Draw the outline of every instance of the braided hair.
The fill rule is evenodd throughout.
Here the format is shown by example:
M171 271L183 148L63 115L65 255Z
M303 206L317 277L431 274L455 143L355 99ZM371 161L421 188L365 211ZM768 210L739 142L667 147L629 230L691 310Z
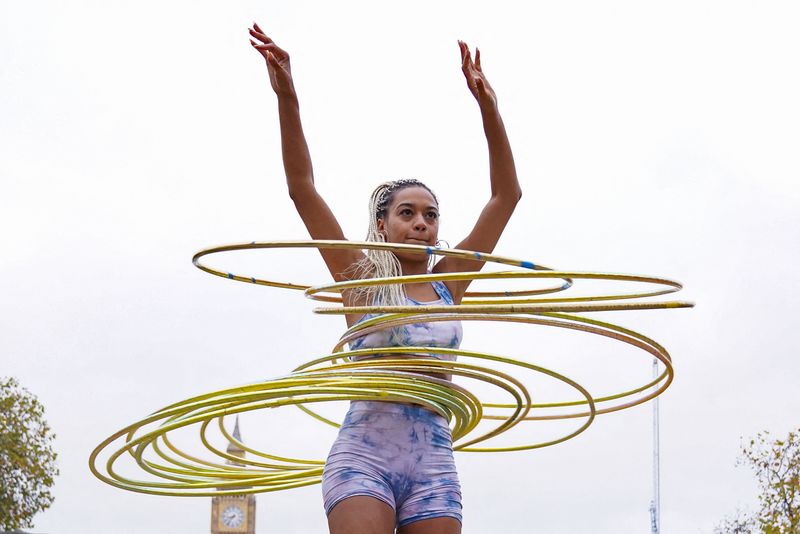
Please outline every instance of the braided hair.
M423 183L415 179L402 179L382 183L372 193L369 203L369 223L366 242L385 242L385 236L378 231L377 220L386 218L388 209L397 191L412 187L422 187L431 194L438 206L438 199L431 189ZM400 262L393 252L386 250L367 250L364 258L352 266L353 278L381 278L402 276L402 271ZM380 286L371 286L357 289L355 294L360 297L364 297L368 303L378 303L382 305L406 305L406 296L402 284L391 284Z

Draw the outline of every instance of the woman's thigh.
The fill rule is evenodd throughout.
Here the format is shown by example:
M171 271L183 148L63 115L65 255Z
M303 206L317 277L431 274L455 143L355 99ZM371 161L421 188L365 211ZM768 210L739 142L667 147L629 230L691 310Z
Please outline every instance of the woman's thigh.
M460 534L461 530L461 524L457 519L450 517L441 517L424 520L416 521L400 527L397 532L399 534Z
M336 504L328 515L329 534L393 534L395 530L396 515L394 509L386 503L377 498L366 496L354 496L345 499Z

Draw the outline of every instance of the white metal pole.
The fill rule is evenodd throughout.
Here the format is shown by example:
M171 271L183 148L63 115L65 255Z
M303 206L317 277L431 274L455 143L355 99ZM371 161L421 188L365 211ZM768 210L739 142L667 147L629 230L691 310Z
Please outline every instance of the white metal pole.
M652 534L660 534L661 530L660 525L660 458L659 405L659 399L657 396L653 401L653 499L651 502L651 530ZM653 358L653 378L658 378L658 358Z

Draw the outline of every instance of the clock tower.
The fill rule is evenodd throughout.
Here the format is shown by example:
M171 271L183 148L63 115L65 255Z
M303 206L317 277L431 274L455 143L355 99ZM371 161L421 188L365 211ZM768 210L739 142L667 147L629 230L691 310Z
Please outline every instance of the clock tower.
M256 500L254 495L250 494L230 495L213 497L212 502L211 527L211 534L255 534L255 516ZM237 443L229 442L226 453L243 459L246 453ZM232 435L237 442L242 442L239 429L238 415ZM226 463L230 465L242 466L243 465L229 459Z

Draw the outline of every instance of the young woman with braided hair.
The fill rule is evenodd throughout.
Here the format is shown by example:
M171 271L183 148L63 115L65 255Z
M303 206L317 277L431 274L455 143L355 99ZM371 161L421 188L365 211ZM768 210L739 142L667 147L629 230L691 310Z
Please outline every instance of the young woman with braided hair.
M461 532L461 492L453 458L452 443L448 423L442 416L420 405L375 401L353 401L326 463L321 486L331 534L424 534L455 534ZM293 84L289 55L255 24L249 30L252 45L266 60L270 82L278 101L284 167L291 199L313 239L342 240L346 239L335 216L315 188L311 160L300 120L298 98ZM482 71L479 49L473 61L468 45L459 41L463 74L481 112L489 150L491 194L472 231L456 248L492 253L521 196L512 154L494 92ZM432 191L418 180L397 180L379 185L371 195L368 241L376 241L436 246L439 220L438 200ZM340 250L321 250L322 257L335 280L422 274L430 271L429 255L407 252ZM349 291L343 295L346 305L380 304L459 304L465 293L469 280L382 286L369 291ZM351 349L372 347L409 346L457 347L461 339L461 324L454 321L408 325L363 336L351 343ZM476 271L482 269L483 262L446 257L431 267L434 273ZM362 316L346 315L348 327L366 319Z

